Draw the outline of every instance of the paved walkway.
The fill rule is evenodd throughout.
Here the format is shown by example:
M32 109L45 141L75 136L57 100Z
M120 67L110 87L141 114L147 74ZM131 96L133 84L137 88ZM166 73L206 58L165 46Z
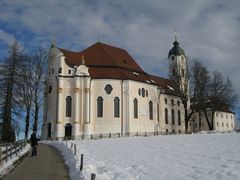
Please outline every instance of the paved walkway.
M38 156L32 157L29 155L11 172L5 177L4 176L3 180L69 180L69 177L67 168L61 156L57 150L49 145L39 144L38 149Z

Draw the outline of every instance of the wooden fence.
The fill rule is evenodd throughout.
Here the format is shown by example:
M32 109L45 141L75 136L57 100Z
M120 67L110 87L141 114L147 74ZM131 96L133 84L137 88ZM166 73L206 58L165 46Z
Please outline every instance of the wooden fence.
M178 132L161 132L157 131L155 132L126 132L125 134L117 133L107 133L97 134L81 135L77 137L74 137L74 138L70 136L68 137L64 137L61 139L66 140L71 140L76 139L74 140L93 139L112 138L127 137L141 136L144 137L150 136L167 135L173 135L182 134ZM52 138L48 140L54 140L56 139Z
M22 151L25 146L26 146L27 142L26 140L19 140L21 141L17 141L12 143L4 143L0 144L0 165L2 165L4 161L6 162L13 158L14 155L18 156L21 151Z

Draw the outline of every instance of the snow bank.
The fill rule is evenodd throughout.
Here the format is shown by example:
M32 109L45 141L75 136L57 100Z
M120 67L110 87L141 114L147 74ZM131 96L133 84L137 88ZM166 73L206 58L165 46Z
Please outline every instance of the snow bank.
M225 134L218 133L220 134L205 134L183 135L156 136L150 137L139 137L123 138L92 140L68 141L67 147L65 143L51 143L61 151L70 170L70 176L72 180L83 179L90 179L91 173L95 173L98 180L139 179L145 180L174 179L181 179L185 180L190 179L212 179L210 180L240 179L240 173L239 169L240 165L240 134L235 133ZM82 172L79 171L81 153L84 154L84 167ZM77 155L74 157L73 148L71 150L71 143L76 143L77 147Z

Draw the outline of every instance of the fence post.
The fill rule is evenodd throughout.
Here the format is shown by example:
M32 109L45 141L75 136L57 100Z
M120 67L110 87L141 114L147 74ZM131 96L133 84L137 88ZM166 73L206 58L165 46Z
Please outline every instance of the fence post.
M120 137L120 133L118 133L118 137Z
M73 147L73 143L71 143L71 150Z
M111 133L109 133L109 138L111 138Z
M145 136L146 138L147 134L145 131Z
M81 154L81 160L80 171L82 171L83 167L83 154Z
M74 144L74 153L76 156L76 144Z
M16 143L14 144L15 148L15 153L17 157L17 144Z
M0 148L0 166L2 163L2 148Z
M93 139L93 135L91 133L91 139Z
M91 180L95 180L96 176L96 174L92 173L91 176Z
M10 144L10 149L9 147L10 155L10 159L12 159L12 154L13 148L13 144Z
M5 152L6 156L5 154L6 158L6 163L8 160L8 143L6 146L6 152L5 150L6 154Z

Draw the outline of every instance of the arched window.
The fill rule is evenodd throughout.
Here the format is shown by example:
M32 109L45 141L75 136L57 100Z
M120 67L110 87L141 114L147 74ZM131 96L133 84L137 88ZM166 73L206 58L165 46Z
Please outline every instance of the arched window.
M120 101L118 97L115 97L114 100L114 117L119 117L119 103Z
M165 103L166 105L167 103L167 98L164 99Z
M59 68L59 73L62 73L62 68Z
M168 110L169 109L165 108L165 124L168 124Z
M146 89L142 88L142 97L145 97L145 90Z
M151 100L149 103L149 119L152 120L153 120L153 104Z
M175 119L174 112L173 108L171 112L172 118L172 125L176 124L175 123Z
M66 99L66 117L71 117L72 104L72 100L71 96L67 96Z
M184 69L182 69L182 77L184 77L185 76Z
M97 117L103 117L103 98L102 97L98 97L97 100Z
M138 118L138 100L135 98L133 102L134 102L134 118Z
M179 109L178 112L178 125L181 125L181 114Z

